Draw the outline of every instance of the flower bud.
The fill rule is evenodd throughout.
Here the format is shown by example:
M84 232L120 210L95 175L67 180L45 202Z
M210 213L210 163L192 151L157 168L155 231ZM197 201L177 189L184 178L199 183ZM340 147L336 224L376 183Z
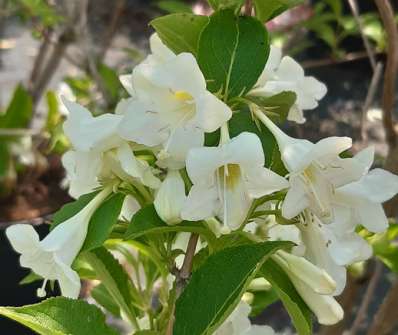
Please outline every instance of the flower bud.
M159 217L169 225L173 225L177 224L182 221L180 214L183 206L186 199L184 182L178 170L169 170L165 179L161 185L156 196L154 203L155 208Z

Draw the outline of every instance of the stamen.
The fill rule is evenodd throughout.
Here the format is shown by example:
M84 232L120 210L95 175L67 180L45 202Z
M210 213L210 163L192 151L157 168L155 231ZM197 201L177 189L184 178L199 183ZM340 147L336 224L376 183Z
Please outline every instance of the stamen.
M47 295L46 292L45 287L47 283L48 279L44 279L43 283L41 287L37 289L37 295L39 298L43 298Z

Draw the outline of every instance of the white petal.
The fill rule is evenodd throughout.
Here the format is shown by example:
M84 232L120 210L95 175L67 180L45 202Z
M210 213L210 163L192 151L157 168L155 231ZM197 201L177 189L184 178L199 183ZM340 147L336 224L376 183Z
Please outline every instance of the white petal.
M117 149L117 156L120 162L121 167L127 174L135 178L138 178L145 185L152 188L156 188L160 186L160 180L154 176L149 165L145 162L140 160L135 157L133 152L127 142L123 142Z
M204 147L202 148L194 148L189 151L187 156L186 165L187 172L191 180L195 184L200 183L206 180L212 182L214 179L215 170L226 163L222 154L222 150L218 147Z
M291 177L290 180L290 187L282 204L282 216L288 219L291 219L296 216L306 208L309 206L310 202L307 196L307 192L306 187L303 181L299 178Z
M329 245L333 244L333 242L329 240L335 236L331 234L325 234L323 229L320 226L319 220L314 222L307 222L306 225L300 225L301 235L303 243L305 246L305 257L314 264L320 268L325 270L334 280L336 285L335 290L329 294L338 295L342 293L346 283L346 269L341 264L337 264L330 253ZM327 225L322 225L327 229Z
M348 137L339 137L335 136L333 137L329 137L322 139L316 143L311 152L308 153L308 158L312 157L313 161L314 160L321 158L325 159L330 157L334 158L344 151L348 149L352 146L352 139Z
M121 116L113 114L105 114L95 117L84 107L76 103L64 99L63 102L70 112L69 116L63 125L64 132L71 142L74 148L78 150L87 151L93 149L104 151L116 146L118 142L118 137L116 133L116 130L122 118Z
M189 53L182 53L157 67L151 68L147 67L144 75L150 80L158 86L170 88L174 91L186 91L194 97L202 93L206 90L206 84L205 79L194 56Z
M306 119L304 116L303 112L304 111L295 104L290 108L287 118L287 120L295 122L299 124L301 124L305 123Z
M151 51L156 58L160 61L164 62L171 59L175 57L175 54L162 42L157 33L153 33L150 38L149 40L150 46Z
M163 157L159 154L157 164L161 167L165 168L180 169L185 167L185 163L188 153L190 149L195 148L202 147L204 142L204 132L200 129L186 126L177 128L173 134L166 143L167 143L167 152L163 152Z
M366 173L368 172L372 165L374 160L375 149L374 146L370 146L366 148L357 153L354 157L357 161L363 165Z
M332 325L337 323L344 318L344 311L338 303L333 297L326 295L321 295L316 293L307 285L301 281L291 278L296 289L308 306L314 313L317 317L319 323L325 325Z
M118 127L118 132L122 138L149 146L155 146L164 142L169 135L168 123L166 122L159 117L159 113L151 108L154 107L141 101L133 100L125 107L125 113L122 121Z
M249 170L245 169L244 171L246 179L246 183L250 197L257 198L289 187L289 182L285 178L266 168L260 167L262 168L253 168Z
M100 185L98 181L98 177L103 167L102 156L99 152L93 151L86 152L68 151L63 155L62 160L63 165L66 170L69 183L69 193L73 198L77 198L80 196L91 192Z
M285 81L289 81L296 82L301 79L304 78L304 71L300 64L298 63L292 58L288 56L284 56L282 59L280 64L276 72L276 76L278 80Z
M17 224L9 227L6 231L6 235L11 244L15 251L19 253L27 253L33 250L38 247L39 241L39 236L32 226L30 225Z
M207 91L205 91L196 97L195 96L196 107L196 111L194 119L191 122L201 128L206 132L212 132L216 130L221 127L224 123L230 119L232 115L232 111L225 103L220 100L215 96Z
M59 284L61 290L62 296L74 299L77 299L79 295L81 287L80 279L78 274L68 266L66 265L56 258L55 257L55 261L58 267L58 272L57 277Z
M136 95L136 93L133 86L133 78L131 74L127 74L123 75L120 75L119 77L119 81L120 81L122 85L130 95L130 96L135 97Z
M385 231L388 227L388 220L381 204L366 203L356 208L356 212L360 218L360 223L367 229L372 232L376 233Z
M243 334L246 335L275 335L275 333L273 329L269 326L263 325L252 325L248 331Z
M198 184L194 184L189 192L188 196L181 213L181 217L183 220L196 221L209 218L215 216L219 210L220 204L216 187L214 185Z
M154 203L155 208L158 214L162 220L171 225L177 224L182 221L181 216L181 211L186 200L185 187L184 182L179 172L180 171L169 170L169 171L165 179L162 183L155 198Z

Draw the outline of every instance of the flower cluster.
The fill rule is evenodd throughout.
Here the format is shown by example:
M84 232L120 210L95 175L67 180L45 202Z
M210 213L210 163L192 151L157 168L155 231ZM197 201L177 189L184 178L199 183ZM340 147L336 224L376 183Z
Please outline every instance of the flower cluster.
M256 105L249 106L253 117L272 133L277 142L282 161L289 174L281 175L265 166L265 156L260 138L255 133L244 131L231 138L228 122L235 113L222 97L207 91L206 81L194 56L189 53L174 54L155 33L150 40L151 54L128 75L121 76L120 80L130 96L119 103L114 114L105 114L95 117L85 108L73 102L63 100L70 113L63 128L73 147L63 158L72 197L77 197L98 190L97 195L77 214L55 227L42 242L31 226L17 225L7 229L7 235L16 251L21 253L20 265L30 268L46 280L58 280L64 296L77 298L80 288L79 276L71 267L85 240L88 224L94 212L113 191L128 183L131 193L141 205L146 201L153 203L159 217L169 225L176 225L183 221L202 221L217 235L244 230L250 236L258 238L252 224L264 222L271 216L277 220L267 224L267 234L262 238L292 241L298 244L290 251L278 251L272 257L290 279L297 291L322 324L334 324L343 318L343 311L334 298L341 293L345 285L347 265L370 258L372 250L356 229L361 226L372 232L381 232L387 228L387 220L381 204L398 193L398 177L381 169L370 170L375 153L370 147L349 158L343 154L353 145L349 137L328 137L316 143L288 136ZM300 123L305 121L303 110L314 109L326 92L326 86L314 78L305 76L302 68L291 57L282 57L279 49L272 48L268 63L249 96L267 97L286 91L293 91L297 97L288 114L288 120ZM251 326L247 316L251 308L242 302L225 323L217 330L215 334L272 334L272 330L259 329ZM205 146L205 135L218 131L220 135L219 146ZM44 285L39 293L44 296ZM257 210L260 215L251 216Z

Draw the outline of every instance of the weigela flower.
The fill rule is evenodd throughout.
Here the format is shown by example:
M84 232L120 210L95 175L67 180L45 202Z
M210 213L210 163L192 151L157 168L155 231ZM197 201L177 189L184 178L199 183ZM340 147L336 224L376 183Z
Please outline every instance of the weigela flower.
M167 52L158 37L154 37L151 44L152 50L152 55L134 69L130 77L122 76L122 82L133 97L123 102L124 121L120 125L119 130L122 137L129 140L152 147L161 145L163 149L159 156L160 160L166 159L170 156L176 156L176 168L182 168L188 150L193 147L202 146L204 141L204 132L214 132L231 117L232 113L229 107L206 89L206 82L194 56L189 53L182 53L174 56L171 51Z
M274 335L275 333L271 327L267 326L251 325L249 317L250 312L251 308L246 302L240 301L236 308L218 329L214 333L214 335Z
M64 103L70 112L67 119L64 123L64 131L66 135L71 142L73 149L67 152L63 157L63 164L67 171L67 176L70 182L69 192L75 198L83 194L88 193L100 185L100 180L116 177L125 180L130 181L137 179L145 185L152 188L156 188L160 186L160 182L153 174L150 166L145 161L135 157L131 145L120 137L117 133L118 126L122 120L122 116L114 114L105 114L95 117L86 109L78 104L64 99Z
M369 171L374 159L374 152L373 148L368 148L358 153L354 158L364 166L364 172L360 179L351 183L342 186L336 189L334 194L333 201L335 205L334 211L338 213L340 218L348 217L353 227L360 224L372 232L381 232L388 228L388 221L383 208L382 203L394 197L398 192L398 176L379 168Z
M292 58L288 56L283 57L280 49L271 45L270 54L267 63L254 88L249 94L261 96L271 96L286 91L292 91L296 93L297 98L295 103L290 110L288 116L288 120L300 123L304 123L306 119L304 118L303 111L313 109L318 106L318 101L324 97L327 91L326 86L313 77L309 76L305 76L303 68Z
M341 158L340 154L351 147L352 143L351 139L347 137L329 137L321 140L315 144L307 140L301 139L296 139L289 136L280 129L264 114L260 112L256 112L257 117L266 125L276 138L281 154L282 161L289 172L289 181L290 187L282 205L282 214L285 218L290 219L296 216L308 207L324 222L332 222L334 213L332 205L334 193L337 188L357 180L364 174L364 167L362 163L354 158Z
M181 214L183 219L195 221L217 216L223 221L224 225L232 229L237 229L243 222L254 199L285 188L289 185L284 178L264 167L265 159L260 140L255 134L245 132L218 147L211 147L195 148L190 150L186 162L187 172L193 184Z
M113 184L105 188L100 192L77 214L56 226L41 242L39 236L31 225L19 224L11 226L7 229L6 234L13 248L20 254L20 263L22 267L29 268L35 273L44 278L43 287L37 291L39 296L45 296L45 286L48 280L57 280L60 286L62 295L66 297L77 298L79 294L81 286L79 276L71 267L74 260L78 254L85 240L90 219L94 212L101 204L112 192Z

